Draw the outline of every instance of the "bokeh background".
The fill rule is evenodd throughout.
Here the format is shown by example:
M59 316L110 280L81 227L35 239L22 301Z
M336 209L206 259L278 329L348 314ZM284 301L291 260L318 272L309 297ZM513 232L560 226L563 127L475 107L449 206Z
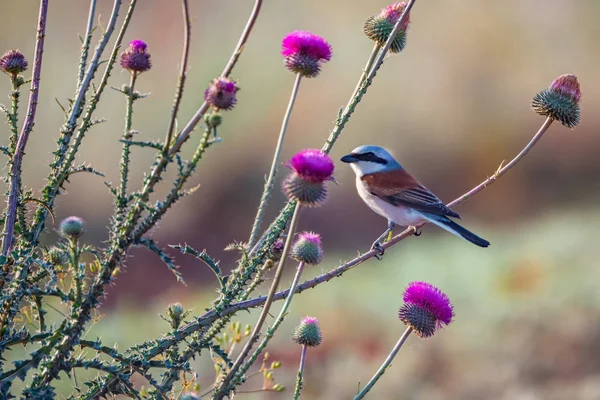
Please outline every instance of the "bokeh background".
M528 157L500 181L459 208L465 225L492 242L490 249L480 249L435 228L426 228L422 237L408 239L387 252L383 262L372 261L296 298L289 318L269 348L271 358L284 362L275 375L277 381L292 389L300 351L288 338L298 317L309 314L321 319L324 345L308 353L305 399L348 399L371 376L404 329L396 316L404 286L412 280L426 280L442 288L455 303L456 321L429 341L412 337L370 397L389 399L600 399L600 391L599 186L600 160L599 2L595 0L568 2L531 0L479 1L417 1L404 52L388 58L331 154L336 160L361 143L387 146L408 169L445 201L450 201L493 173L501 162L515 156L544 120L529 109L530 98L562 73L576 73L583 89L582 123L573 132L555 123ZM223 251L225 245L248 237L293 80L279 56L281 38L289 31L303 28L324 36L333 45L333 57L318 78L303 81L286 139L282 161L303 148L321 147L339 110L350 95L373 44L361 33L364 20L388 4L384 1L305 0L300 2L265 1L258 23L232 76L240 82L239 102L219 130L224 141L210 149L191 185L201 185L198 191L179 202L151 235L162 245L186 242L213 255L225 269L233 267L237 254ZM216 284L209 270L192 258L173 253L189 286L181 286L155 256L135 249L100 310L103 316L87 335L118 343L121 349L169 330L159 316L170 302L178 301L198 315L211 304ZM54 0L50 7L38 118L25 157L25 185L41 190L63 118L55 99L65 104L74 91L80 44L78 34L84 34L88 3L84 1ZM138 80L138 89L152 94L136 104L134 126L145 140L163 139L170 112L182 42L181 10L177 1L140 1L126 39L144 39L152 52L153 69ZM299 227L322 233L326 254L325 262L305 273L308 279L367 249L386 222L365 207L355 193L353 175L347 165L336 163L338 186L332 185L327 205L304 212ZM191 1L193 19L190 69L179 124L183 125L202 101L203 89L225 64L253 5L251 0ZM111 197L101 177L81 174L74 177L57 204L57 218L75 214L88 220L85 241L101 246L106 239L112 208ZM117 181L125 101L118 92L107 90L96 115L109 121L90 130L78 159L105 173L108 181ZM32 60L37 5L35 1L3 2L0 27L0 50L19 48ZM152 161L153 152L134 149L131 180L135 189ZM206 389L215 377L208 356L196 361L199 383ZM112 1L99 1L99 26L107 23ZM270 203L268 217L274 217L285 201L277 192ZM117 87L128 81L127 73L117 68L110 84ZM289 392L246 394L250 398L289 398ZM0 92L8 103L9 79L0 79ZM247 383L243 390L259 389L263 381L258 376ZM196 133L182 152L189 156L199 139ZM8 126L0 126L2 144L8 140ZM53 231L43 239L49 245L58 239ZM240 316L241 323L252 322L256 314ZM170 187L166 182L157 193L156 200Z

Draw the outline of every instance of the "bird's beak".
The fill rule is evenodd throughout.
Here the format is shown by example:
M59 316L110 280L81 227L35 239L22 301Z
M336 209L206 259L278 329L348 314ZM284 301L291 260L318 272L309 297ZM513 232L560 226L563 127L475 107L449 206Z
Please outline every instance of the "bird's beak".
M345 163L353 163L359 161L357 157L356 159L356 156L352 154L349 154L341 158L341 161Z

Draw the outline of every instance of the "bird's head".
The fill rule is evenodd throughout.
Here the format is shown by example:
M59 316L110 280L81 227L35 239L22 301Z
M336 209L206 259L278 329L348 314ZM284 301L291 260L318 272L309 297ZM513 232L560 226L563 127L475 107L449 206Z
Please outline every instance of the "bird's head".
M349 163L358 177L366 174L389 171L402 168L400 164L396 161L390 153L382 147L370 145L365 145L356 148L349 154L341 158L341 162Z

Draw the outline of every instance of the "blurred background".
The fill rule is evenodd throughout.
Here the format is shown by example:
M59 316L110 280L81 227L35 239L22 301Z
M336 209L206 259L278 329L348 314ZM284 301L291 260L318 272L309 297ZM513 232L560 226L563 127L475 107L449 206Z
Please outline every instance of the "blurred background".
M514 0L500 2L431 0L417 2L412 12L407 47L402 53L388 58L331 154L335 161L362 143L388 147L406 168L445 201L451 201L490 175L524 146L544 120L528 108L531 98L562 73L576 73L583 89L582 123L572 132L556 122L535 149L505 177L458 209L466 226L492 242L489 249L480 249L435 228L427 227L420 238L410 238L388 251L383 261L366 263L335 280L296 297L288 320L268 349L272 359L282 360L284 366L275 373L276 380L290 389L286 393L246 394L245 398L290 398L301 350L288 339L298 318L308 314L320 318L325 341L319 348L309 351L303 397L310 399L347 399L369 379L405 328L396 316L403 288L412 280L425 280L445 290L455 305L456 321L429 341L411 337L370 397L382 399L600 399L600 292L598 288L600 214L598 210L600 155L599 1L587 0L573 2ZM385 1L304 0L300 2L267 1L232 77L239 81L238 106L226 116L219 132L224 141L210 149L190 185L201 185L198 191L179 202L151 235L161 246L186 242L198 249L206 249L226 270L234 266L237 254L222 250L230 242L247 240L294 78L282 65L279 42L286 33L300 28L323 36L333 45L333 56L317 79L306 79L302 83L283 151L283 161L302 148L321 148L340 108L347 102L373 45L362 33L363 20L389 4ZM180 285L157 257L137 248L104 300L100 319L88 334L124 348L167 332L169 326L157 316L174 300L200 315L215 296L216 281L208 269L192 258L172 252L189 286ZM43 187L63 117L55 99L64 104L73 95L80 47L79 34L84 34L89 2L59 0L51 1L37 122L26 151L24 183L38 191ZM136 104L133 126L144 140L163 140L172 104L182 43L181 9L178 1L140 1L125 40L144 39L152 55L153 69L138 79L137 89L152 95ZM335 174L340 186L332 185L326 206L304 211L299 228L322 234L327 258L321 265L305 272L307 280L366 250L385 227L385 221L370 211L355 194L354 176L347 165L337 162ZM192 1L192 47L188 81L178 126L183 126L202 101L204 87L222 70L254 4L249 0ZM76 214L87 220L86 242L103 246L113 207L111 195L100 177L78 173L57 202L57 219ZM90 130L78 159L105 173L108 181L117 181L125 103L123 95L107 89L96 115L109 121ZM32 62L37 12L36 1L5 2L0 20L0 51L18 47ZM152 150L134 149L131 186L137 188L153 159ZM199 383L206 389L215 377L208 356L196 361ZM268 217L273 218L285 202L278 190L270 201ZM112 1L98 1L100 26L107 24ZM128 81L128 74L116 67L110 85L118 87ZM9 103L10 79L0 79L3 102ZM195 133L182 153L189 157L200 138ZM242 390L260 389L262 378L250 379ZM1 144L8 142L9 127L1 125ZM241 323L253 322L257 313L240 315ZM51 230L43 240L50 246L58 237ZM157 200L170 188L166 181L156 195ZM292 282L288 274L281 287Z

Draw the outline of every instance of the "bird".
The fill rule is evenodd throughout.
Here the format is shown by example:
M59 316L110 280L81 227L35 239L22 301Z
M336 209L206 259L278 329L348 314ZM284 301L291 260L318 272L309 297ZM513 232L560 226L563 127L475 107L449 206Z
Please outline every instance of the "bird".
M380 250L379 256L383 255L382 240L393 232L394 227L398 225L406 228L410 226L416 227L426 222L432 223L480 247L488 247L490 243L455 222L451 218L461 219L460 215L449 208L435 195L408 172L404 168L387 150L381 147L372 145L364 145L354 149L351 153L341 158L342 162L349 164L356 175L356 185L358 193L364 202L376 213L388 219L388 228L373 244L372 249ZM419 231L415 230L415 235L420 235Z

